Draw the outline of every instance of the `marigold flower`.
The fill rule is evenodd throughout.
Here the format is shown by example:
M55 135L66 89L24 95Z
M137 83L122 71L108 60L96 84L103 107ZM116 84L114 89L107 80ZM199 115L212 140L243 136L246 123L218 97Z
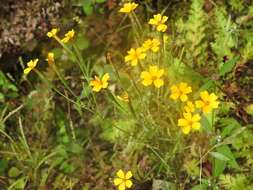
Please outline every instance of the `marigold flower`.
M48 63L50 65L54 64L55 60L54 59L54 53L50 52L49 52L47 56L47 59L46 60Z
M54 27L51 31L47 32L47 35L49 38L56 37L56 36L59 31L59 29L55 28Z
M75 35L75 31L73 29L69 31L65 34L65 37L61 40L63 43L67 43L72 39L73 39Z
M102 79L100 79L96 76L95 75L95 79L91 81L90 82L90 86L91 86L93 91L98 92L102 89L104 89L108 87L108 82L109 78L110 78L108 73L107 73L103 75Z
M140 77L142 78L142 83L144 86L148 86L152 84L153 83L156 88L159 88L164 85L164 81L160 78L163 76L164 72L164 70L162 69L158 69L158 67L156 66L150 66L148 71L144 71L142 72Z
M125 62L130 62L132 66L136 66L138 63L138 61L144 59L146 56L146 54L142 48L138 48L136 49L132 48L128 51L128 55L126 56L125 57Z
M217 102L218 97L213 93L210 94L206 91L202 91L204 92L200 92L200 96L201 100L197 100L195 103L197 108L201 108L204 113L208 113L213 109L218 108L219 102L218 100Z
M133 11L137 8L138 4L137 4L133 2L134 3L125 3L121 9L120 8L119 12L124 13L129 13Z
M24 74L27 75L29 74L31 70L33 70L36 66L39 60L40 59L33 59L35 60L30 60L27 64L27 68L24 69Z
M161 32L165 32L167 28L167 26L168 25L164 24L167 20L168 18L167 16L163 16L160 14L155 14L157 15L153 15L155 16L149 20L149 24L155 26L157 31Z
M201 119L199 114L196 114L192 115L192 113L183 113L184 118L180 118L178 121L178 126L181 127L183 133L185 134L189 134L189 133L192 129L195 130L199 130L201 126L200 122L200 118Z
M117 176L114 180L114 185L117 186L118 186L118 190L125 190L127 188L131 188L133 184L131 180L130 180L132 176L132 172L130 171L129 170L126 174L121 170L120 170L116 173Z
M177 86L178 85L173 85L171 88L171 92L172 90L170 97L171 99L176 100L177 100L179 97L181 101L184 102L188 100L188 98L187 94L191 93L192 92L192 88L190 86L189 87L187 83L182 82Z
M186 105L184 107L185 112L194 112L195 111L195 107L193 103L191 101L187 101Z
M149 39L145 41L144 42L142 46L143 50L146 51L150 49L154 52L157 52L159 49L160 44L159 40L155 39Z

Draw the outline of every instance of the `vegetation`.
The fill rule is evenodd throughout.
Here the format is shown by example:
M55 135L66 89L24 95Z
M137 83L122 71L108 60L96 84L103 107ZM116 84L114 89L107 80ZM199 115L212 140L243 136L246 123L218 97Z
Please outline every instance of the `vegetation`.
M158 1L155 7L153 1L123 1L118 4L112 0L76 0L68 2L76 15L72 18L68 15L62 19L62 23L75 22L71 27L62 27L54 26L45 33L42 45L27 57L19 56L18 63L22 70L13 75L0 71L0 189L33 190L61 189L70 190L106 189L163 190L207 190L211 189L240 190L251 190L253 186L253 140L253 90L253 51L253 7L249 1L235 0L230 1L192 0L188 2ZM101 24L101 16L107 15L106 25Z

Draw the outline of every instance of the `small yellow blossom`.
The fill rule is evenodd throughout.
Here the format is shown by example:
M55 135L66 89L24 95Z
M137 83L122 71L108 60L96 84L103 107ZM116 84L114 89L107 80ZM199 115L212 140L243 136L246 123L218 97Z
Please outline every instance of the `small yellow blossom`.
M197 114L192 115L192 113L183 113L184 118L180 118L178 121L178 126L181 127L183 133L185 134L189 134L189 133L192 129L195 130L199 130L201 126L200 121L200 116L201 115Z
M159 49L160 44L159 40L155 39L149 39L145 41L142 46L143 50L146 51L150 49L154 52L157 52Z
M204 92L200 92L200 96L201 100L197 100L195 103L197 108L201 108L204 113L208 113L209 112L213 109L218 108L219 102L218 100L217 102L218 97L213 93L210 94L206 91L202 91Z
M134 3L125 3L121 9L120 8L119 12L124 13L129 13L133 11L137 8L138 4L137 4L133 2Z
M27 68L24 69L24 74L27 75L29 74L31 70L33 70L36 66L39 60L37 59L33 59L35 60L30 60L27 64Z
M127 92L124 92L121 96L117 96L118 99L125 102L129 102L129 97Z
M95 75L95 79L91 81L90 82L90 86L91 86L93 91L98 92L103 88L104 89L108 87L108 82L109 78L110 78L108 73L107 73L103 75L102 79L100 79L96 76Z
M49 38L56 37L56 36L59 31L57 28L53 28L50 32L47 32L47 35Z
M157 31L161 32L165 32L167 28L167 26L168 25L164 24L167 20L168 18L167 16L163 16L160 14L155 14L157 15L153 15L155 16L149 20L149 24L155 26Z
M170 98L174 100L177 100L179 97L181 101L184 102L188 100L188 98L187 94L191 93L192 92L192 88L190 86L189 87L187 83L182 82L177 85L173 85L171 88L171 94Z
M121 170L120 170L116 173L117 177L114 180L114 185L117 186L118 186L118 190L125 190L127 188L131 188L133 184L131 180L132 176L132 172L130 171L129 170L126 174Z
M46 60L48 63L50 65L54 64L55 60L54 59L54 53L50 52L49 52L47 56L47 59Z
M163 76L164 72L164 70L162 69L160 69L156 66L150 66L148 71L143 71L141 74L142 83L144 86L148 86L152 84L153 83L156 88L159 88L164 85L164 81L160 78Z
M191 101L187 101L186 105L184 107L185 112L189 113L187 112L191 113L189 112L194 112L195 111L195 107L193 103Z
M128 51L128 55L126 56L125 57L125 62L130 62L132 66L136 66L138 64L139 60L141 60L145 58L146 56L146 54L142 48L138 48L136 49L132 48Z
M65 34L65 37L61 40L63 43L67 43L72 39L74 38L75 32L73 29L69 31Z

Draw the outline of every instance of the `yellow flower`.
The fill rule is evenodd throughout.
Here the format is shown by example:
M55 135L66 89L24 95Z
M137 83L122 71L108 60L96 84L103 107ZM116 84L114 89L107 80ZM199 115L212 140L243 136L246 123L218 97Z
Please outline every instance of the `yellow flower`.
M50 52L49 52L47 56L47 59L46 60L48 63L50 65L54 64L55 60L54 59L54 53Z
M133 66L136 66L138 63L138 61L144 59L146 56L146 54L142 48L138 48L136 49L132 48L128 51L128 55L126 56L125 57L125 62L131 62L132 67Z
M36 66L39 60L37 59L33 59L35 60L30 60L27 64L27 68L24 69L24 73L25 75L29 74L31 70L33 70Z
M183 133L185 134L189 134L189 133L192 129L195 130L199 130L201 126L200 121L200 116L201 115L197 114L192 115L192 113L183 113L184 118L180 118L178 121L178 126L181 127Z
M139 4L133 3L125 3L121 9L120 8L119 12L124 13L129 13L136 9L138 5Z
M167 28L167 25L165 24L163 24L167 21L168 17L166 16L162 16L161 14L157 14L153 16L155 17L149 20L149 24L155 26L157 31L161 32L165 32Z
M190 101L188 101L184 107L185 112L194 112L195 111L195 107L193 103Z
M149 69L149 71L144 71L142 72L140 77L142 78L142 83L144 86L148 86L152 84L153 83L156 88L159 88L164 85L164 81L160 78L163 76L164 72L164 70L162 69L158 69L158 67L156 66L150 66Z
M208 113L209 112L213 109L218 108L219 102L218 100L217 102L218 97L213 93L210 94L206 91L202 91L204 92L200 92L200 98L202 99L195 102L197 108L201 108L204 113Z
M129 102L129 97L127 92L124 92L121 96L117 96L118 99L125 102Z
M53 28L50 32L47 32L47 35L49 38L56 37L57 34L59 30L57 28Z
M72 39L74 38L75 32L73 29L69 31L65 34L65 37L61 40L63 43L67 43Z
M125 190L127 188L131 188L133 184L131 180L130 180L132 176L132 172L130 171L129 170L126 174L121 170L120 170L116 173L117 176L114 180L114 185L117 186L118 186L118 190Z
M159 49L160 44L159 40L155 39L149 39L145 41L142 46L143 50L146 51L150 49L154 52L157 52Z
M190 86L189 87L187 83L182 82L177 86L178 85L173 85L171 88L171 92L172 90L170 98L174 100L177 100L179 97L181 101L184 102L188 100L188 98L187 94L191 93L192 92L192 88Z
M91 89L96 92L99 92L102 88L104 89L108 87L108 82L109 78L110 78L108 73L107 73L103 75L102 79L100 79L96 76L95 75L95 79L91 81L90 82L90 86L94 87Z

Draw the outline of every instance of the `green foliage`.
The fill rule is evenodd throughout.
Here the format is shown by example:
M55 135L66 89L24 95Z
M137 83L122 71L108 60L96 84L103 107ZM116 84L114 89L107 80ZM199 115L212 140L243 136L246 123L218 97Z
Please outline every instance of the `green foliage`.
M206 25L207 21L207 16L203 9L204 1L202 0L192 0L190 9L189 14L188 20L179 26L179 30L185 34L184 39L184 43L186 50L186 55L187 63L191 65L191 66L195 66L199 67L201 65L205 65L206 63L205 62L207 58L207 49L206 35L207 29Z
M224 189L227 190L242 190L240 189L248 190L252 189L252 185L248 180L245 175L239 174L235 176L232 176L228 174L224 175L221 175L219 179L219 182Z
M14 98L18 96L18 90L16 86L14 84L9 81L2 71L0 71L0 103L4 103L7 97L8 98ZM0 107L1 109L1 105Z

